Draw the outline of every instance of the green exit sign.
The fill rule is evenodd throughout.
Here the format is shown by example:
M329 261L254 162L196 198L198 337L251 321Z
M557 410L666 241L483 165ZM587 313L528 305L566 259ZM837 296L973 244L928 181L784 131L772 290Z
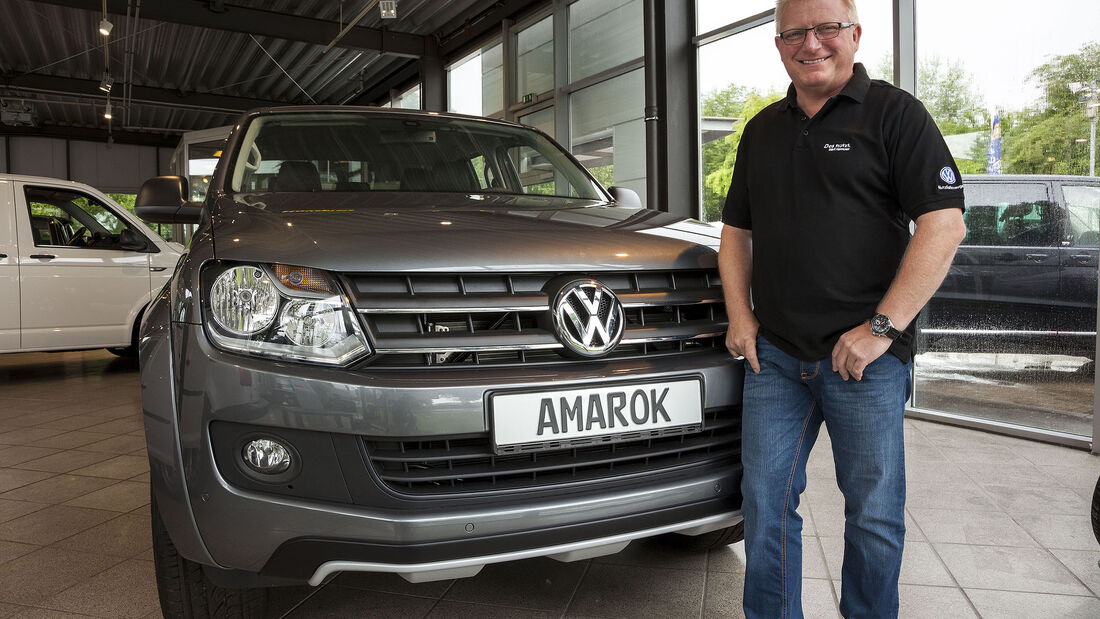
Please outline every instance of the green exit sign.
M527 104L531 103L534 99L534 94L530 94L530 93L523 96L521 103L526 104Z

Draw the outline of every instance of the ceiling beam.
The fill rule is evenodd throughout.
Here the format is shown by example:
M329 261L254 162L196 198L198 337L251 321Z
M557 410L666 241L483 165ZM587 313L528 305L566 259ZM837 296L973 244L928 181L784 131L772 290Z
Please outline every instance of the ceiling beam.
M193 109L211 112L236 113L258 107L267 107L291 104L287 102L273 101L206 93L192 93L135 85L131 88L129 101L133 103L155 105L184 109ZM89 98L106 99L106 95L98 89L99 81L37 74L24 74L22 75L0 77L0 88L28 92L35 92ZM118 90L122 91L122 85L116 83ZM114 101L121 101L121 97L116 96Z
M457 51L464 51L464 47L492 33L499 33L502 23L505 19L512 18L534 7L549 4L544 0L499 0L481 13L453 21L447 24L441 31L440 52L445 57L450 57Z
M17 127L0 125L0 135L50 137L65 139L82 140L105 143L111 141L117 144L128 144L174 148L179 144L180 135L170 135L114 129L109 132L105 129L96 128L55 125L47 125L36 127Z
M218 2L214 9L212 3L195 0L147 0L141 4L140 18L205 28L311 43L324 46L329 44L345 25L335 21L311 18ZM354 26L336 43L336 47L371 51L398 56L417 58L433 53L432 38L382 29ZM86 10L98 13L102 10L102 0L35 0L42 3ZM127 4L126 0L107 0L108 13L117 16L125 16Z

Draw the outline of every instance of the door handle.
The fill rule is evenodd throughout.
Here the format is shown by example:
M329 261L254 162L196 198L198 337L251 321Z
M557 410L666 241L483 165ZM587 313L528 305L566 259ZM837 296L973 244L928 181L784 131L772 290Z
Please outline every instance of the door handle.
M8 257L8 255L6 254L0 253L0 259L3 259Z
M56 256L51 254L33 254L28 257L35 259L44 259L51 260L56 258Z
M161 272L167 270L167 267L151 267L149 268L150 272Z
M1040 262L1044 260L1050 256L1046 254L1026 254L1025 256L1027 260L1035 262Z
M1077 254L1075 255L1071 255L1072 259L1080 261L1088 261L1093 256L1086 254Z

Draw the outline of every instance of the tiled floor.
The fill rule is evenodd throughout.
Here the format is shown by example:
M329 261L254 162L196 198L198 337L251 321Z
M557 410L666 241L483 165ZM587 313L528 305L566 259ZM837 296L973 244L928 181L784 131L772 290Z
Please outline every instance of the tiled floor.
M0 355L0 617L159 617L149 534L148 478L135 362L98 351L79 353ZM1100 459L1083 452L910 419L907 423L908 531L901 583L902 617L1100 617L1100 551L1089 524L1090 495L1100 470ZM324 586L273 590L273 617L739 617L744 560L742 543L704 555L683 551L671 539L636 542L616 556L569 564L543 559L491 566L471 579L413 585L390 575L350 574L340 576ZM805 526L803 603L807 617L837 617L843 522L841 498L834 481L825 435L810 459L810 487L802 497Z

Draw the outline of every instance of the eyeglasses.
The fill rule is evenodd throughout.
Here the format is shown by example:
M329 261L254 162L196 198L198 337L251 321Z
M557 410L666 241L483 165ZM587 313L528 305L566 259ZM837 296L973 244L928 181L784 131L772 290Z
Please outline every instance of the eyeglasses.
M801 45L805 40L808 32L812 30L818 40L826 40L835 38L840 34L841 30L855 25L855 22L826 22L814 26L810 28L797 28L785 30L776 36L786 44L791 45Z

